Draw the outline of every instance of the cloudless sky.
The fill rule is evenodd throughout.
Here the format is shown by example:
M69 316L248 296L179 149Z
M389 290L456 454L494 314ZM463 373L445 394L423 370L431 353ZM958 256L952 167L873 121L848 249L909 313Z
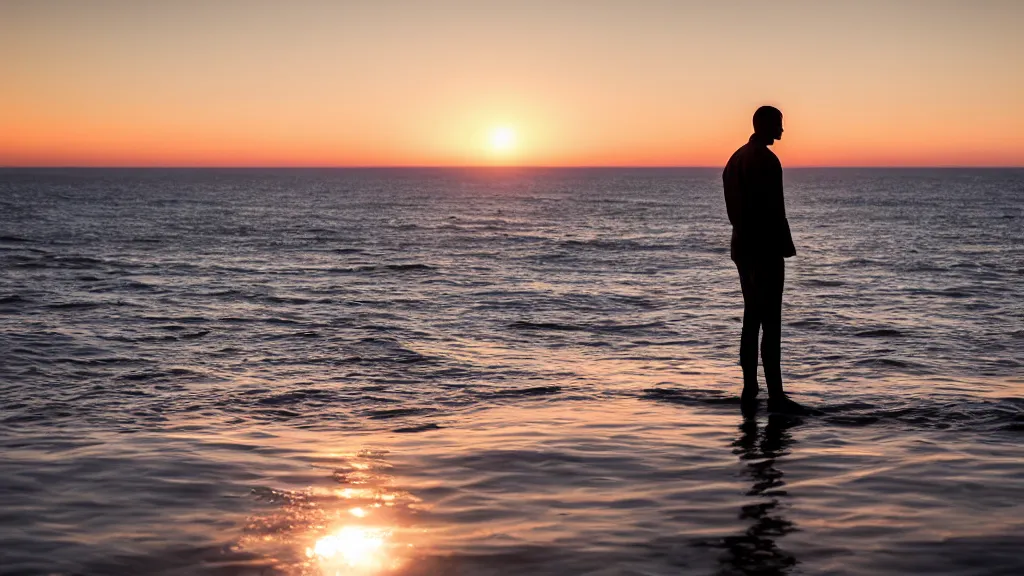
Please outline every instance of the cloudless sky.
M797 1L573 0L517 1L369 0L365 1L187 0L0 0L0 165L320 165L721 165L750 133L750 115L759 104L773 104L784 110L786 134L776 148L786 165L1024 165L1024 0L817 0ZM515 133L512 145L496 148L490 135Z

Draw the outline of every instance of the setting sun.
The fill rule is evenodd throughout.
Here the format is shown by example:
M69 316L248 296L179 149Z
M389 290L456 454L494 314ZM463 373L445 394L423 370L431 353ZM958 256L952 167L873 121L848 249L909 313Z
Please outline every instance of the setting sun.
M506 127L498 127L493 130L491 134L491 147L496 152L508 152L515 148L516 142L516 133L512 128Z

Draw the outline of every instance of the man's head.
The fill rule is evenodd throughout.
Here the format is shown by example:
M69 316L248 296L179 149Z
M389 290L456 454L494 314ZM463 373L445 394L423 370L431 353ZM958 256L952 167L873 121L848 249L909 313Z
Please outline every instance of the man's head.
M770 106L762 106L756 110L753 116L753 124L755 134L772 141L781 139L783 131L783 117L781 111L774 107Z

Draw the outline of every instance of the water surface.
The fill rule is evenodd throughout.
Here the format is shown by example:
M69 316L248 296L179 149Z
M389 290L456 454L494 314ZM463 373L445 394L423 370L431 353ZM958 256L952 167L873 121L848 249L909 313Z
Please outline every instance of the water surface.
M795 397L825 411L814 418L741 417L736 403L740 297L717 170L9 170L0 172L0 568L3 574L903 574L1021 574L1024 389L1024 170L789 170L787 204L799 255L788 262L784 322L784 374Z

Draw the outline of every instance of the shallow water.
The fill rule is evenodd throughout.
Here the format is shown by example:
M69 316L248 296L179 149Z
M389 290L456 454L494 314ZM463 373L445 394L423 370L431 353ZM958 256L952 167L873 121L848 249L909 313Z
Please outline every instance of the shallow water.
M740 298L716 170L152 170L0 171L0 574L786 574L1017 574L1023 572L1024 376L1024 170L788 170L787 203L799 255L788 263L784 323L784 374L795 397L824 410L818 417L742 419L735 404Z

